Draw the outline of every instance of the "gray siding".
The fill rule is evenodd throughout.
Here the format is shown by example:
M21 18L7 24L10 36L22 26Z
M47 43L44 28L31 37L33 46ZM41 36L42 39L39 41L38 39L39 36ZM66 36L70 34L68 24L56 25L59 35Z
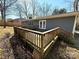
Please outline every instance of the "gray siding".
M55 19L57 18L53 19L47 20L47 27L46 25L47 29L51 29L56 27L60 27L65 30L71 32L72 32L74 23L75 17L66 17L62 18L59 18Z
M73 27L75 18L74 16L72 17L67 17L59 18L55 18L48 20L46 20L46 30L48 30L52 29L56 27L60 27L65 30L71 32L73 31ZM28 22L27 22L25 26L32 29L39 29L39 20L32 20Z
M32 21L28 21L24 23L23 22L24 27L33 29L38 28L39 28L39 20L30 20Z

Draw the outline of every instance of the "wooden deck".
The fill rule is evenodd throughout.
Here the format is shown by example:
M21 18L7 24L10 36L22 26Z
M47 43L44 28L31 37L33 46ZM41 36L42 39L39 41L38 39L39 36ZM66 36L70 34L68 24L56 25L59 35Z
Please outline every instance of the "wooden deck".
M19 27L14 27L14 31L16 36L23 39L23 40L29 44L35 48L33 49L35 49L39 52L41 59L43 59L45 55L46 55L50 48L53 43L54 45L54 43L58 37L57 34L58 36L59 31L59 27L53 29L43 32L36 31L28 29L26 29Z

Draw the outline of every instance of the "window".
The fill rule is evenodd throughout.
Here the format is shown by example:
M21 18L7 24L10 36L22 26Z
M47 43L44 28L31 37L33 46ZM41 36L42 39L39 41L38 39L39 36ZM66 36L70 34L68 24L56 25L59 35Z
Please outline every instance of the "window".
M46 20L40 20L39 23L39 28L42 29L46 29Z

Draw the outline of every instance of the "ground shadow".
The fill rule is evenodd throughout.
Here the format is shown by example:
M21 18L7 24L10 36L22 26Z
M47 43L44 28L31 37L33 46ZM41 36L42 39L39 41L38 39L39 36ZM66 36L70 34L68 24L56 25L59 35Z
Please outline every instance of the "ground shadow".
M10 40L11 45L13 49L13 54L14 52L15 59L33 59L32 56L33 50L34 49L29 46L29 45L19 38L18 38L15 36L13 36Z

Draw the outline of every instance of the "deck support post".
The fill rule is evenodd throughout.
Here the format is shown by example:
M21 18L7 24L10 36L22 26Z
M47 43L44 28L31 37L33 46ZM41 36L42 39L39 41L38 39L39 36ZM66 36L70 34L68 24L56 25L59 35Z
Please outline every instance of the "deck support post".
M17 30L15 26L14 28L14 34L16 37L17 34Z
M17 29L18 28L14 27L14 34L16 38L18 38L18 34Z
M43 36L45 35L41 35L41 46L40 55L41 59L45 58L43 56Z

